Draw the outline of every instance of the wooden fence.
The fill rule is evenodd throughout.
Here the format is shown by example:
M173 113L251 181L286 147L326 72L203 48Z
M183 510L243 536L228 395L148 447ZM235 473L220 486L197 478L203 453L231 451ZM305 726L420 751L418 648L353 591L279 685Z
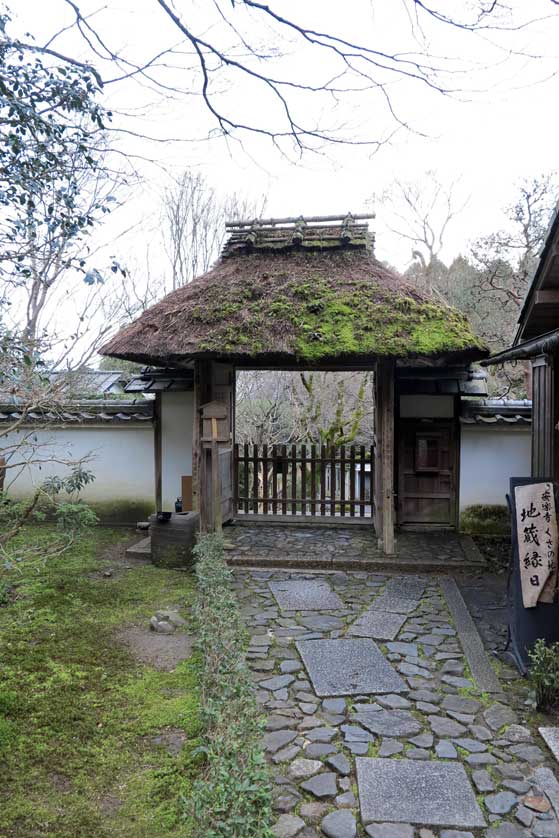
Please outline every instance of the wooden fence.
M372 518L372 491L374 476L373 446L342 446L338 448L314 445L237 445L234 451L234 484L236 513L248 515L290 515L330 517Z

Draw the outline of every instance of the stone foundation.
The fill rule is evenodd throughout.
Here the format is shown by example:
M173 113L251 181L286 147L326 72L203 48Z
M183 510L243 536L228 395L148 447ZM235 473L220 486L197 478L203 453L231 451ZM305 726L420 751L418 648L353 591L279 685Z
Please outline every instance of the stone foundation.
M152 561L155 565L166 567L191 567L194 562L192 551L196 542L196 536L199 531L199 514L194 512L182 514L172 514L171 519L166 522L160 523L155 515L150 516L151 553Z

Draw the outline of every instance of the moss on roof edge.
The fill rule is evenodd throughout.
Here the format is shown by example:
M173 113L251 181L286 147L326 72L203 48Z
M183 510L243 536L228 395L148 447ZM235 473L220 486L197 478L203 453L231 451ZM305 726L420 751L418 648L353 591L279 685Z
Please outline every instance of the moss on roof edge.
M320 294L315 286L308 296L298 300L299 305L294 305L293 297L259 300L252 303L223 300L223 307L193 315L211 327L211 332L198 345L198 351L223 354L256 356L266 354L268 324L277 316L290 329L288 353L298 360L319 361L324 358L370 355L400 357L426 356L470 349L486 350L484 345L473 332L466 317L456 309L432 302L419 302L410 297L395 296L388 300L372 300L355 291L335 295L327 289Z
M160 365L164 363L179 364L188 358L255 359L260 363L267 358L308 365L351 361L387 357L406 359L467 355L469 359L479 359L489 354L462 312L422 293L367 254L357 250L341 252L326 260L317 254L247 255L223 259L208 274L171 294L119 333L102 349L101 353Z

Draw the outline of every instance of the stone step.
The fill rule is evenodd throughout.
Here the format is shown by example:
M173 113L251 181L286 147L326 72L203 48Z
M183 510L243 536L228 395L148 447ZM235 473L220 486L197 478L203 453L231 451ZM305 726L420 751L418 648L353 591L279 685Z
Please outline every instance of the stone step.
M126 556L133 558L151 558L151 539L149 536L142 539L138 542L130 546L126 550Z
M226 556L228 565L235 567L286 568L304 570L346 570L406 572L424 572L480 571L480 564L468 561L457 561L439 560L428 558L406 559L395 556L391 557L363 558L344 557L343 551L337 557L328 554L321 557L306 553L278 553L257 555L250 551L244 553L230 554Z

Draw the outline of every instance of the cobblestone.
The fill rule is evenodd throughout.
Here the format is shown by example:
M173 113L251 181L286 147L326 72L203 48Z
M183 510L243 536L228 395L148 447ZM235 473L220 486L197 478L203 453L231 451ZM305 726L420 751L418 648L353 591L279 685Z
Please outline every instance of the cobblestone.
M344 565L358 572L360 565L373 572L367 582L373 588L378 582L375 572L375 565L382 568L386 561L371 527L309 527L299 523L295 526L248 526L244 525L232 527L227 530L227 560L233 565L258 565L263 568L285 566L304 568L305 562L319 567ZM409 532L398 534L397 554L400 563L411 568L440 568L444 573L449 565L457 567L484 567L482 558L475 559L471 552L466 553L459 537L451 533L434 533L426 534ZM411 590L420 591L421 582L414 581L415 585ZM409 594L409 589L402 589L404 594Z
M382 809L393 814L379 823L362 822L356 771L356 758L389 763L404 760L418 783L430 766L467 767L463 785L485 802L485 838L559 838L559 826L555 810L535 812L523 803L523 797L543 795L544 803L559 801L559 787L552 771L553 763L525 718L521 700L525 695L522 685L518 695L508 687L518 682L513 671L502 666L503 690L491 701L464 675L466 663L437 576L414 577L398 591L398 581L407 578L379 572L308 573L286 569L235 569L233 578L251 637L248 660L255 677L256 695L268 719L264 740L274 779L274 808L286 829L298 829L297 838L312 838L320 835L389 838L390 829L405 838L464 838L458 808L444 824L429 812L445 810L446 787L443 782L423 822L429 829L405 820L397 794ZM397 602L406 604L401 627L393 640L375 640L384 665L402 681L402 689L382 693L374 679L364 692L350 686L351 674L340 685L340 695L319 697L298 650L307 642L354 641L375 644L370 638L360 640L350 634L351 626L372 609L383 615L382 605ZM305 588L335 595L336 608L281 612L269 583L301 582L319 583ZM280 586L294 593L296 586Z
M345 811L334 811L325 817L321 824L322 832L329 838L354 838L357 834L357 827L355 818L352 813Z

